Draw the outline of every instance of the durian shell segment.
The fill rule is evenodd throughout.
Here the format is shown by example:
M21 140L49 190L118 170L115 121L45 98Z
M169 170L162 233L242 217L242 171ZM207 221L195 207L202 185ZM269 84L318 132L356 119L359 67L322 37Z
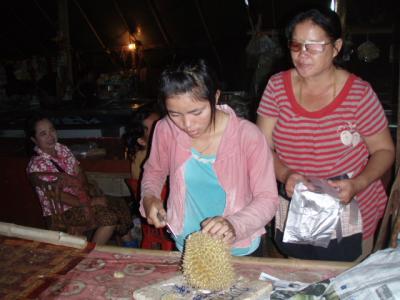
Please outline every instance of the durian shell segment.
M212 238L210 235L199 232L195 232L189 236L186 241L185 248L183 256L182 269L185 279L192 288L214 291L218 291L228 289L232 286L235 278L229 247L220 239Z

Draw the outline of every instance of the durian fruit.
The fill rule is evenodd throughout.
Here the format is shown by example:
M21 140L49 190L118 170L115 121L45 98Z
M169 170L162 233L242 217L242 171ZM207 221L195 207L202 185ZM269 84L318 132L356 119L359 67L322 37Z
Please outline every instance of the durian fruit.
M213 291L217 291L230 288L235 278L234 270L232 265L230 252L228 246L220 239L212 238L210 235L199 232L195 232L189 236L186 241L185 248L183 256L182 269L185 279L190 286L197 289L201 289Z

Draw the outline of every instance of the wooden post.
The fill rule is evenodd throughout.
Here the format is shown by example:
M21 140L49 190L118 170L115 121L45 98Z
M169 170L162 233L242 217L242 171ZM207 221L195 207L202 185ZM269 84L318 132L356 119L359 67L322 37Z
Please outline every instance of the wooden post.
M342 26L342 31L345 32L346 30L346 18L347 14L346 1L338 0L337 1L337 12L340 18Z
M59 100L64 97L68 87L72 89L74 80L73 79L72 59L71 50L70 38L69 21L68 0L58 0L59 41L59 47L60 47L57 59L57 97Z

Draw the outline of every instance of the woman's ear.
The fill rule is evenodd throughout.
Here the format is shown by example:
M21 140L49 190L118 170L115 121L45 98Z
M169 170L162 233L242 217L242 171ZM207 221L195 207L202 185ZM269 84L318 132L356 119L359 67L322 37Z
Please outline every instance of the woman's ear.
M335 50L333 56L334 57L336 57L339 53L343 45L343 40L340 38L336 40L333 44L334 50Z
M218 89L215 94L215 99L216 99L215 103L218 104L219 104L219 100L221 93L219 89Z
M37 145L36 139L34 137L30 137L31 141L36 145Z

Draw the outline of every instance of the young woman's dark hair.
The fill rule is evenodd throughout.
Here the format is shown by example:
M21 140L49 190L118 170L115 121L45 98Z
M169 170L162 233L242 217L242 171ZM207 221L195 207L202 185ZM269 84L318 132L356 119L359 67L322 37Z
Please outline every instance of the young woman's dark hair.
M29 156L31 156L35 154L34 149L35 145L31 138L35 138L36 134L36 125L39 121L46 120L52 120L46 115L41 113L37 113L29 117L25 122L25 126L24 130L25 134L25 143L26 151Z
M333 42L342 37L342 28L340 19L336 12L329 9L320 8L318 9L311 9L300 13L295 16L289 23L286 28L285 33L287 39L290 40L292 39L294 28L299 24L309 20L318 26L325 31L325 32L331 40ZM340 53L335 57L334 62L335 64L340 61L341 53Z
M160 81L159 96L160 106L165 114L167 112L165 103L168 98L187 93L191 94L193 98L199 101L209 101L211 108L211 121L214 122L216 109L216 93L219 88L219 84L215 73L209 65L202 58L197 60L189 61L173 66L169 67L162 72Z

